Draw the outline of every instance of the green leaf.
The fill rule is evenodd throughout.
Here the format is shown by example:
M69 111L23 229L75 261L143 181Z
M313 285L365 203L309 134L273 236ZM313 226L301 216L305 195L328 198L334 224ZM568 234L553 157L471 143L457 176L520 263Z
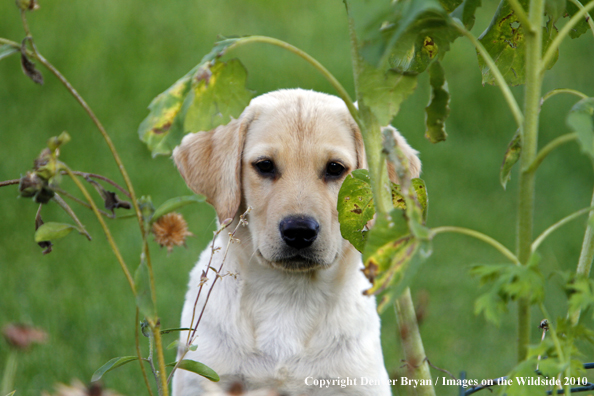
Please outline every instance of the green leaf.
M422 216L421 222L424 222L426 219L428 208L428 197L426 187L424 180L419 178L415 178L411 180L411 185L415 193L415 199L420 206L421 218ZM392 198L394 207L402 210L406 210L407 206L407 199L402 195L401 186L393 183L391 183L392 189Z
M569 312L571 316L576 312L582 311L590 308L594 308L594 281L584 276L577 276L574 278L570 279L566 286L566 291L567 289L569 300L568 298Z
M156 311L150 287L150 280L148 266L143 258L135 273L134 279L136 292L136 304L142 314L149 320L156 321Z
M342 236L346 239L359 251L363 253L367 239L368 230L367 223L374 217L375 210L368 171L360 168L352 172L344 181L339 192L337 207L340 226ZM412 179L411 183L416 195L416 199L420 205L420 211L424 220L427 212L427 205L428 201L425 184L422 179ZM401 187L391 182L393 204L397 209L406 210L406 200L403 196L400 188Z
M7 44L5 45L0 46L0 60L3 60L1 59L6 58L15 53L19 52L19 50Z
M530 261L527 265L506 264L486 265L480 265L476 266L471 269L471 275L479 277L482 284L492 284L489 290L475 301L475 314L484 313L486 320L499 326L501 314L507 310L507 303L510 301L515 301L521 298L525 298L529 300L531 304L541 303L544 299L544 279L538 267L538 263L539 259L538 255L533 255Z
M445 78L444 70L439 61L434 61L429 69L431 92L431 96L429 104L425 109L426 116L425 119L426 128L425 137L429 139L432 143L435 143L446 140L447 134L445 130L445 122L450 112L449 104L450 96Z
M408 285L422 264L430 254L431 248L429 241L423 241L410 235L398 239L390 241L382 246L374 254L370 255L365 263L364 273L373 283L372 287L363 293L370 295L378 294L386 291L389 303L398 297ZM370 241L376 238L373 232L370 236ZM377 228L384 227L375 225L372 232ZM384 230L381 233L385 235L388 231ZM380 265L384 267L382 272ZM381 306L385 306L384 302Z
M341 234L346 239L358 250L362 252L366 242L368 233L367 224L374 216L375 210L368 172L367 170L359 169L352 172L345 179L339 192L337 208L338 212Z
M376 117L380 125L388 125L399 111L401 103L415 90L417 83L416 75L401 73L391 70L383 72L366 64L364 72L360 75L359 88L365 104L368 106Z
M11 396L15 395L16 391L17 390L15 390L11 392L6 395L7 396Z
M190 196L186 196L176 197L168 200L156 209L150 220L150 224L154 223L157 220L164 215L174 211L180 208L193 203L200 203L205 202L205 197L196 195L192 195Z
M232 118L238 118L251 99L253 93L245 88L247 72L239 60L233 59L226 63L219 62L210 67L210 74L203 76L199 79L194 79L191 90L187 99L192 98L186 111L184 125L185 132L208 131L220 125L227 124Z
M217 60L232 45L240 39L226 39L215 44L213 50L202 59L200 63L168 89L153 100L149 106L150 112L140 126L138 132L142 141L146 143L154 156L161 155L169 155L174 147L178 145L185 133L209 130L219 125L228 123L232 117L237 118L250 101L252 93L245 88L247 74L245 69L238 60L232 60L226 63Z
M489 26L479 38L482 43L495 62L508 84L513 86L523 84L525 80L525 32L514 11L506 0L502 0ZM478 52L477 53L479 65L482 71L482 83L495 85L495 77ZM543 54L558 32L552 25L543 29ZM551 69L558 57L558 51L556 56L546 65L547 69ZM528 0L519 0L520 5L527 9Z
M137 356L127 356L125 357L118 357L110 360L105 364L95 371L90 381L93 382L100 380L104 374L125 364L139 359Z
M190 88L192 77L196 70L194 69L180 79L165 91L152 100L149 106L150 113L142 122L139 127L138 132L141 140L145 143L152 152L153 156L161 154L165 155L170 153L166 150L160 151L160 144L167 135L172 126L174 121L181 109L184 100Z
M51 222L47 222L40 226L35 233L35 242L39 243L39 242L55 240L64 237L69 234L73 230L78 230L76 226L70 224Z
M576 103L572 108L569 113L566 121L568 126L577 132L580 145L582 151L594 159L594 98L585 98Z
M565 0L545 0L545 9L546 13L550 18L550 23L555 23L558 19L564 15L566 9L566 5L567 1Z
M373 282L374 277L373 273L379 274L385 272L390 266L394 255L401 247L404 241L400 241L406 236L409 236L410 233L404 211L400 209L393 209L390 213L384 216L377 216L373 227L369 234L369 238L363 252L363 259L366 268L373 272L368 278Z
M471 30L473 28L475 21L475 13L477 8L481 6L481 0L464 0L457 9L451 13L451 16L458 19L462 21L467 30Z
M520 157L522 147L520 134L518 130L514 136L509 144L505 154L503 162L501 166L500 173L500 182L504 189L505 189L508 182L511 176L511 171L514 165L516 164Z
M348 1L349 15L354 21L355 29L361 45L361 54L370 64L383 70L390 69L401 72L422 72L436 59L441 59L450 47L450 43L459 37L459 33L451 24L451 20L446 9L436 0L403 0L396 2L374 0L370 1ZM447 8L453 6L456 2L448 3Z
M185 359L180 362L178 368L179 368L196 373L214 382L218 382L220 379L217 373L213 370L207 366L199 362L194 361ZM167 366L172 367L176 366L176 362L167 364Z
M581 19L569 33L570 37L574 39L579 37L590 29L587 20L586 16ZM568 1L566 5L566 9L567 13L570 18L578 12L579 8L570 1ZM585 0L581 2L583 6L588 4L593 0Z

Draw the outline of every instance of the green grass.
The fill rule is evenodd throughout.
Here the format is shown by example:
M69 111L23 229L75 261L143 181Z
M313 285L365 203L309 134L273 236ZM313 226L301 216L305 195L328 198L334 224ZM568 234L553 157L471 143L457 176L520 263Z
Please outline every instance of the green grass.
M151 195L155 205L175 196L190 194L169 158L152 159L135 132L151 99L192 68L210 48L218 35L264 34L283 39L310 53L328 67L352 94L350 54L343 2L306 0L298 2L204 0L192 3L178 0L78 1L41 2L41 8L28 19L39 50L61 70L91 105L111 135L127 167L139 195ZM93 215L83 208L77 210L95 240L89 242L75 233L55 243L54 252L44 257L33 239L35 204L18 196L16 187L0 188L0 325L21 321L47 330L49 342L22 355L18 366L17 394L34 395L75 377L88 381L95 370L112 357L134 354L134 300L124 277ZM468 43L458 40L444 62L452 99L447 141L433 146L424 138L423 109L429 99L426 75L393 122L420 152L430 199L429 226L453 225L469 227L491 235L513 250L515 235L516 172L505 192L498 183L498 172L507 144L515 132L513 120L497 87L482 87L475 52ZM473 301L481 292L478 282L467 275L472 264L504 262L495 250L467 237L447 234L436 237L433 256L425 263L412 284L414 298L423 292L429 298L421 328L427 355L433 364L455 373L466 370L470 379L502 376L515 364L515 314L513 305L498 329L473 313ZM89 119L53 76L43 69L46 85L38 87L22 75L17 57L0 60L0 180L17 178L28 170L48 138L67 130L74 138L62 151L62 159L74 169L104 174L122 182L108 150ZM567 214L589 205L593 182L591 166L575 144L569 144L552 154L538 171L535 234ZM212 235L215 213L206 205L193 205L183 210L194 235L186 249L177 249L170 255L151 242L158 287L158 307L163 327L177 327L189 271ZM302 87L333 93L330 86L301 60L278 49L256 46L236 51L249 70L248 86L258 94L284 87ZM541 249L545 276L550 276L546 305L554 315L564 315L565 307L557 270L575 270L585 223L581 218L554 234ZM563 43L560 60L545 79L545 90L561 87L575 88L594 96L592 67L594 40L589 32L580 39ZM541 146L567 130L563 120L575 99L560 95L544 105L541 120ZM128 265L133 271L139 261L140 241L134 220L117 220L110 223ZM105 385L128 395L137 395L143 384L136 362L104 376ZM387 367L395 374L402 366L393 311L383 316L383 340ZM24 36L13 0L0 1L0 36L19 42ZM45 220L68 221L64 214L51 205L42 212ZM540 313L533 311L533 341L537 341ZM0 341L0 370L4 365L8 346ZM456 394L456 388L437 387L438 394ZM488 23L484 17L477 20L475 35ZM584 346L584 355L594 360L594 349ZM167 351L166 361L174 360L174 352ZM485 15L497 5L490 0ZM164 341L166 345L176 337L169 334ZM513 89L521 101L521 87Z

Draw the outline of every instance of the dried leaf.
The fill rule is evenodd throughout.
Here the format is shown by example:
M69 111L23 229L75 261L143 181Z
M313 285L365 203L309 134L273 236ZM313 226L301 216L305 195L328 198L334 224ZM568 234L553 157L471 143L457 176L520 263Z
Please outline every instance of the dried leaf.
M44 81L42 74L36 69L35 64L28 57L26 53L25 41L23 41L23 45L21 47L21 66L24 74L28 77L34 82L38 84L43 85Z

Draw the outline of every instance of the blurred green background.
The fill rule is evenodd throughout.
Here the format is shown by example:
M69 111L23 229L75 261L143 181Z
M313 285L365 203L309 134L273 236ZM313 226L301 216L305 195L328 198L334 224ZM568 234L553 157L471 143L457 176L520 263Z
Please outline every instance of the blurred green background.
M288 41L316 57L353 93L347 25L341 0L269 1L214 0L186 1L128 0L40 1L41 9L28 15L38 49L70 80L104 123L123 159L139 195L150 195L156 206L171 197L190 194L169 158L152 159L135 132L151 100L194 66L211 47L218 35L266 34ZM95 370L114 356L134 355L134 300L124 277L93 215L85 208L75 207L94 238L91 243L74 233L55 243L54 252L44 257L33 239L36 205L26 199L18 199L16 185L0 189L0 326L17 321L40 327L49 333L49 342L22 355L18 366L17 395L34 395L77 377L87 382ZM427 76L421 76L417 91L408 99L394 123L421 154L430 199L429 226L452 225L469 227L489 234L513 249L515 236L516 171L505 192L499 184L498 171L508 143L515 131L513 120L497 87L482 86L475 52L468 42L457 40L444 62L452 99L447 141L433 146L424 137L424 109L429 97ZM464 236L447 234L436 238L432 257L422 267L412 285L414 299L423 303L421 329L427 355L433 364L457 374L465 369L468 378L491 378L503 375L514 365L516 357L515 311L512 305L498 328L473 314L473 305L482 288L467 273L472 264L504 262L502 257L490 247ZM22 75L17 55L0 61L0 180L15 179L26 172L49 138L66 130L73 137L60 156L73 169L104 174L123 184L106 145L84 112L50 73L41 67L46 83L39 87ZM589 205L593 182L591 165L573 142L554 152L540 168L537 183L535 234L565 215ZM151 241L158 286L158 303L163 327L177 327L189 271L211 237L215 224L211 207L194 205L182 210L194 234L187 246L168 254ZM333 93L331 88L307 63L274 47L249 46L230 55L242 59L249 72L248 86L258 94L284 87L299 87ZM553 235L541 249L543 270L549 281L546 305L554 315L564 315L566 307L558 271L575 270L586 218L579 219ZM594 96L594 41L590 31L581 38L563 43L560 59L545 79L545 91L560 87L574 88ZM567 131L564 119L575 98L559 95L544 104L541 116L541 145ZM110 226L132 272L139 261L140 241L135 220L113 220ZM128 395L145 394L138 365L134 363L104 376L105 385ZM402 366L393 311L383 315L383 342L387 367L395 378ZM25 35L13 0L0 1L0 36L20 42ZM481 34L498 3L484 0L473 33ZM44 221L68 221L66 215L51 204L43 210ZM539 338L540 312L533 311L533 342ZM0 370L4 367L8 346L0 341ZM438 394L456 395L456 388L438 386ZM593 348L584 346L585 359L594 360ZM522 103L522 87L512 89ZM165 345L173 341L176 335L167 335ZM64 187L74 191L73 185L65 180ZM166 360L175 359L171 349Z

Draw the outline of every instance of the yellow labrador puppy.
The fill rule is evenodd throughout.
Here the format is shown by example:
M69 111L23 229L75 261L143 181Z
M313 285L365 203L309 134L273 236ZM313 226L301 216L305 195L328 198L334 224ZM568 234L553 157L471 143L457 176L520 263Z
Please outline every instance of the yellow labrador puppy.
M295 89L271 92L254 99L238 119L211 131L187 135L173 153L175 163L189 187L196 193L205 195L216 211L220 222L232 218L231 231L249 206L248 225L239 227L235 237L240 240L230 245L223 269L238 275L219 279L211 294L194 342L197 348L184 357L202 362L216 371L222 379L217 384L189 372L178 369L173 382L174 396L221 394L239 380L248 389L273 388L286 395L371 395L386 396L391 394L380 343L380 323L374 298L362 294L370 285L362 273L361 255L341 236L337 215L337 197L342 181L353 170L367 166L360 132L342 100L326 94ZM199 314L215 272L206 270L212 254L209 247L202 254L191 275L181 321L182 327L189 327ZM421 166L415 152L394 129L397 143L410 159L412 176L417 177ZM229 236L225 231L214 244L220 249L212 258L211 267L219 268ZM203 271L209 272L197 305L196 298ZM187 333L181 336L180 342L185 345Z

